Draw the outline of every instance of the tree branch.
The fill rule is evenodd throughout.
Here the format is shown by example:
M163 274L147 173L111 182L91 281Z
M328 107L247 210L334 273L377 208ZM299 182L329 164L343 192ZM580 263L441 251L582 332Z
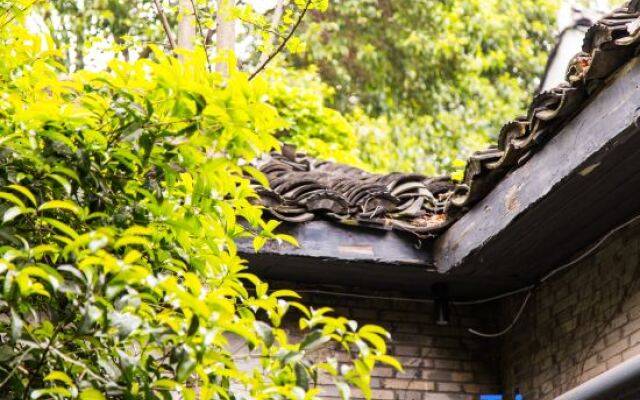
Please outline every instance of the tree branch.
M293 36L301 23L308 10L312 0L307 0L304 8L296 22L289 33L278 47L266 58L250 76L248 79L251 80L267 66L269 62L271 62L284 48L288 42Z
M160 0L153 0L156 8L164 30L167 37L169 41L170 46L172 50L175 50L177 46L171 32L171 30L163 8L159 1Z
M203 41L203 46L207 63L207 66L210 73L212 71L211 64L209 58L208 50L206 44L206 38L200 19L198 12L197 6L195 2L195 0L191 0L192 8L193 6L194 15L198 29L200 35Z
M203 39L204 41L205 37L205 36L203 28L199 17L197 6L195 2L195 0L191 0L191 3L194 11L194 15L196 22L197 27L200 35Z
M23 400L27 400L30 394L29 391L34 381L39 375L42 368L46 360L46 358L51 349L54 342L63 325L62 321L57 324L57 325L42 353L34 371L30 375L27 383L24 390L23 396Z
M23 353L17 359L15 367L8 373L2 382L0 382L0 388L1 388L6 384L8 383L11 378L18 370L21 365L22 362L26 356L30 354L30 352L34 350L33 348L29 348Z

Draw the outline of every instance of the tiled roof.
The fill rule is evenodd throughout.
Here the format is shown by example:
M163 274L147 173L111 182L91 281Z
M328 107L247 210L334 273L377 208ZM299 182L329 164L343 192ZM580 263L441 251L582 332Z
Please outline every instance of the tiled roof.
M497 144L485 150L474 153L468 160L463 181L456 185L447 177L432 178L416 174L394 173L381 175L369 173L353 167L314 159L285 146L282 153L273 153L257 162L257 166L268 177L271 188L259 187L261 202L275 218L290 222L303 222L318 218L329 219L348 224L408 231L422 237L434 235L443 230L458 218L462 213L489 193L508 172L521 166L539 149L563 128L605 84L617 69L637 55L640 45L640 0L633 1L607 15L590 28L585 37L582 52L574 57L567 69L566 82L549 91L537 95L531 103L527 115L505 125L500 131Z
M417 174L394 173L383 175L372 174L357 168L330 162L320 161L296 152L293 148L285 146L283 153L274 153L259 162L258 167L267 177L271 185L271 189L259 188L262 203L278 219L290 222L304 222L320 217L329 218L346 224L368 226L389 229L407 230L421 236L443 229L451 220L447 209L450 195L456 185L448 178L430 178Z

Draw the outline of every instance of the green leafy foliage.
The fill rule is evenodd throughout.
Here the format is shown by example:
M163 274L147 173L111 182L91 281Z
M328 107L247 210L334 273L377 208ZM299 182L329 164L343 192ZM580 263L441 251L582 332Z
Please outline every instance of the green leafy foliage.
M235 240L251 238L258 249L268 240L296 240L274 232L278 222L264 220L248 175L261 182L265 179L247 162L279 145L274 135L287 129L303 129L287 110L279 114L277 99L287 99L261 77L249 81L245 73L232 72L228 79L207 71L206 53L200 48L179 60L152 46L152 57L134 62L111 60L108 71L70 73L57 61L65 57L52 40L26 30L25 15L30 2L2 1L0 11L0 216L0 398L84 399L312 399L321 395L314 384L319 373L329 374L344 394L351 385L370 397L370 374L377 361L399 367L386 353L386 331L331 315L331 309L306 309L291 291L269 291L268 285L246 271L245 263L237 254ZM353 359L339 368L336 358L320 359L313 353L330 340L338 343ZM291 310L301 314L302 340L291 341L280 323ZM230 342L237 342L257 363L244 365ZM337 120L327 125L339 131L340 117L313 104L314 112L331 114Z
M252 5L260 3L240 1L230 8L229 14L239 23L238 40L244 49L239 57L238 68L251 72L284 41L305 7L309 8L305 22L297 29L304 34L290 40L284 48L291 55L289 63L267 68L273 99L279 98L278 108L289 122L289 128L278 131L278 137L316 156L347 162L376 171L396 170L435 174L456 171L455 163L494 140L502 124L521 114L536 87L537 79L542 72L552 37L557 4L555 0L534 1L382 0L347 0L338 2L285 0L282 16L273 26L273 9L258 13ZM152 1L57 0L41 3L43 19L58 46L64 50L62 58L71 69L90 63L98 48L112 49L115 56L126 59L151 57L150 44L168 45L166 36L161 27ZM214 38L216 1L194 0L199 20L197 42L207 45L210 60L216 59ZM177 0L163 0L162 4L172 26L180 19Z
M342 162L371 169L375 164L363 162L359 149L358 136L353 124L343 114L327 105L334 96L334 90L320 80L315 69L299 70L279 67L271 69L265 72L265 77L271 84L268 90L270 102L277 107L286 125L277 132L278 139L287 143L292 144L308 154L324 159L331 159Z
M552 0L457 1L453 0L347 0L334 3L327 13L314 14L314 22L305 25L307 52L296 55L293 65L299 66L317 65L321 80L337 90L330 104L349 116L359 134L361 158L376 168L433 173L437 171L451 171L456 158L465 158L472 150L484 148L496 135L502 125L520 114L535 88L546 61L546 51L552 38L556 3Z

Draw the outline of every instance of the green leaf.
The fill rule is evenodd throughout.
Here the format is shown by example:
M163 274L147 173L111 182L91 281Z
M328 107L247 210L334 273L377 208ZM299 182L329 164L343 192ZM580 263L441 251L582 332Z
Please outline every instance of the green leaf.
M359 332L359 336L364 339L371 343L375 348L377 350L381 352L386 353L386 343L384 339L383 339L377 334L369 332Z
M23 321L17 312L13 308L12 307L10 311L11 317L11 341L14 343L18 341L21 337L24 325Z
M3 215L3 223L5 223L11 221L23 213L23 208L18 207L17 205L6 210Z
M5 192L0 192L0 199L3 199L12 203L22 209L26 209L26 207L24 203L18 197L13 194Z
M173 390L177 388L180 384L177 382L173 380L169 379L159 379L155 381L154 381L151 386L155 388L163 389L168 390Z
M391 366L397 370L399 371L403 371L403 368L401 364L394 358L390 356L386 355L376 355L375 358L378 361Z
M276 237L276 239L284 241L296 247L300 247L299 243L296 238L290 235L284 234L277 234Z
M65 191L67 195L71 195L72 191L72 187L71 184L68 179L60 175L54 174L49 174L48 177L49 178L55 181L61 185Z
M117 240L114 245L115 248L119 248L127 246L135 245L139 245L147 247L151 245L151 243L148 239L138 236L126 236Z
M251 166L247 165L242 168L262 186L266 188L270 187L270 184L268 180L264 174L257 169Z
M301 297L299 294L292 290L277 290L271 293L272 298L273 297L279 298L283 297L287 297L300 299Z
M66 200L51 200L40 205L38 209L39 211L52 210L56 210L60 209L70 211L78 216L81 215L82 211L80 207L72 201Z
M72 379L65 373L61 371L52 371L43 379L46 381L59 381L65 383L67 386L71 386L75 384L74 383Z
M266 237L262 236L255 236L253 242L254 251L257 252L261 250L264 246L268 240Z
M7 187L16 191L22 194L29 199L33 206L37 206L37 202L35 197L29 189L23 186L15 184L12 184L7 186Z
M261 321L254 321L253 325L258 335L264 343L266 347L271 347L275 340L275 336L274 336L272 327L265 323Z
M79 394L80 400L106 400L106 399L97 389L91 388L87 388L89 389L85 389Z
M66 397L71 397L71 393L68 389L61 387L52 387L50 388L34 390L30 395L30 399L36 399L40 398L44 396L58 395Z
M63 134L53 131L43 131L39 132L40 135L48 138L54 141L57 141L67 146L70 150L75 151L77 148L73 142L73 141Z
M351 391L350 387L347 383L343 382L336 382L336 386L339 392L341 400L350 400L351 396Z
M51 171L56 172L65 175L70 178L77 182L81 181L80 180L78 175L75 171L70 168L66 167L62 165L57 165L51 169L53 170Z
M180 361L177 368L176 374L176 378L178 382L185 382L189 377L196 367L196 361L187 355L185 355Z
M300 344L300 349L302 350L311 351L316 349L322 345L330 340L330 337L323 335L322 331L318 330L313 330L308 334L304 337Z
M301 363L297 363L294 365L294 369L296 377L296 386L303 388L305 391L309 389L311 379L310 378L307 368Z
M50 218L43 218L43 221L65 234L70 238L75 239L77 239L79 235L78 234L75 230L68 225L60 221Z
M191 319L189 327L187 332L187 336L192 336L197 332L200 325L199 319L197 315L194 314L192 318Z
M111 324L117 329L119 337L122 340L128 337L134 331L140 327L143 322L141 318L131 313L111 312L108 317Z

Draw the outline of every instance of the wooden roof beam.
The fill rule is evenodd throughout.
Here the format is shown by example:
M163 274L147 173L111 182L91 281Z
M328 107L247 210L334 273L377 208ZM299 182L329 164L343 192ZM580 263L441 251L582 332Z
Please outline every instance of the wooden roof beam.
M439 272L457 276L492 277L510 278L520 281L532 282L546 272L567 261L616 226L640 211L640 138L638 122L640 115L640 63L635 59L619 71L604 89L548 143L524 165L507 175L494 190L436 240L434 247L434 261Z

